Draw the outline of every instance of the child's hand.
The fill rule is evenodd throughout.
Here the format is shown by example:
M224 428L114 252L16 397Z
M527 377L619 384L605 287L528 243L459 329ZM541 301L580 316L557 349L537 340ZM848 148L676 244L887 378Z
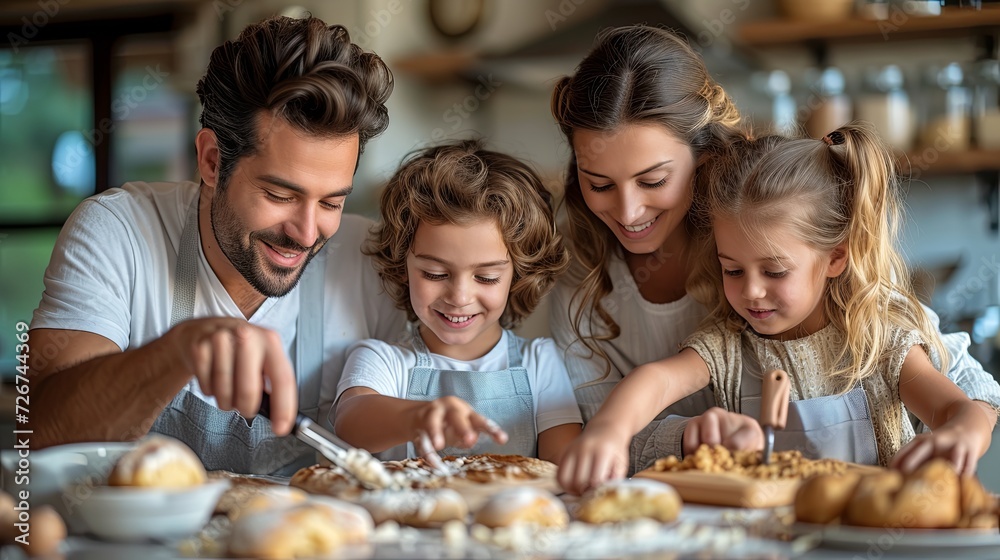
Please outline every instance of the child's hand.
M893 459L890 467L895 468L905 473L913 472L923 464L938 457L948 460L961 476L975 474L981 443L970 433L961 434L954 430L940 429L930 433L919 434L899 451Z
M627 474L629 463L628 445L631 439L627 434L623 434L611 427L603 427L591 424L587 426L582 435L575 439L566 450L560 462L557 477L559 483L568 492L578 495L609 480L622 478Z
M413 426L417 431L418 435L421 430L427 433L435 450L440 450L448 446L469 448L476 444L480 432L489 434L494 441L502 445L508 441L508 435L499 425L475 412L467 402L455 396L446 396L424 403L416 408Z
M757 420L749 416L733 412L717 407L713 407L701 415L690 419L683 433L683 450L685 454L694 453L702 443L710 445L721 445L730 450L737 450L754 451L763 449L764 443L763 431Z

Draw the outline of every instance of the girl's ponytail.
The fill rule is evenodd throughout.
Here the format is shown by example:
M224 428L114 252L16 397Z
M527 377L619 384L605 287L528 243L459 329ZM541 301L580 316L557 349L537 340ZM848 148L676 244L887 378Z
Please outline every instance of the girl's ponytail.
M896 157L870 125L854 122L839 128L823 138L834 156L834 170L844 191L841 197L849 218L846 240L849 257L847 270L831 283L828 304L843 309L844 331L860 372L877 371L880 353L870 350L884 347L890 340L889 324L909 325L920 330L928 344L940 357L942 371L947 371L947 354L941 344L937 329L931 323L912 289L908 267L897 248L902 212L900 180L896 172ZM888 317L888 321L870 321L874 317Z

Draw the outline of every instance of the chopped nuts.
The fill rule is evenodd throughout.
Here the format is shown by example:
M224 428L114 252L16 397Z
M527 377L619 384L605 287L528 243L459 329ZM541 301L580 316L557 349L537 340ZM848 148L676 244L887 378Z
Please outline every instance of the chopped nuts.
M766 465L762 464L761 453L754 451L737 451L731 452L723 446L702 444L694 453L687 456L682 460L673 455L657 460L653 466L654 470L662 472L672 472L694 470L711 473L735 473L758 479L784 479L805 478L816 474L839 473L847 472L847 462L831 459L812 460L803 457L800 451L795 450L774 452L770 464Z

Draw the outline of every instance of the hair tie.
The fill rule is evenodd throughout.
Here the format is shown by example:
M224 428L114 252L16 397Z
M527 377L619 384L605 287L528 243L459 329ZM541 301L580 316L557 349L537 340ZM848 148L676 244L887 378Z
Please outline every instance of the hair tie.
M844 144L846 139L844 134L840 130L834 131L827 135L821 139L829 146Z

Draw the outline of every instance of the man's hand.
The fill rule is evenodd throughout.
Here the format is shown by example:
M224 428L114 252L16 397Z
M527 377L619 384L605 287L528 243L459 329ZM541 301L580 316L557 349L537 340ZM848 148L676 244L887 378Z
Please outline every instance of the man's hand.
M763 449L764 443L763 431L757 420L749 416L728 411L718 407L713 407L701 415L693 418L688 422L683 435L683 450L685 454L693 453L702 443L713 445L721 445L730 450L744 450L753 451Z
M258 413L262 392L268 389L271 404L270 417L273 430L278 435L287 435L293 427L297 409L297 392L294 371L283 347L280 337L276 332L256 326L237 318L201 318L186 321L175 326L156 342L173 347L187 370L196 377L202 392L206 395L215 397L218 408L225 410L237 409L245 418L251 418Z

